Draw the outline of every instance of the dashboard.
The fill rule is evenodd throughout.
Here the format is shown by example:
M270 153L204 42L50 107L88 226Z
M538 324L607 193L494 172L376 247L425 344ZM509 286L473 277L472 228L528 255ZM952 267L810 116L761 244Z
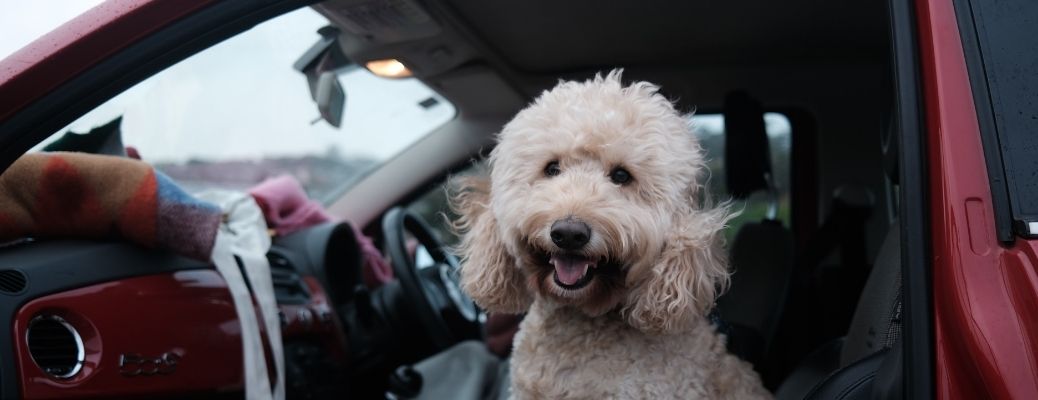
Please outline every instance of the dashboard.
M117 241L62 240L26 241L0 247L0 317L10 321L12 329L0 329L0 398L75 398L129 396L240 398L243 393L243 381L240 326L225 282L210 264ZM330 222L276 240L268 255L279 312L285 352L286 392L289 398L315 399L341 397L343 392L356 390L353 379L344 379L356 374L339 305L350 304L354 287L359 284L362 259L350 226Z

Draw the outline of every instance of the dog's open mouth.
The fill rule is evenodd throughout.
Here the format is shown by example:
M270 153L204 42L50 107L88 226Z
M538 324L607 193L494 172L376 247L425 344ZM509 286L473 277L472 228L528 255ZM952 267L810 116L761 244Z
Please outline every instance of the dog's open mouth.
M525 256L524 265L528 270L528 285L558 303L577 306L590 315L597 315L615 307L623 293L624 281L626 277L626 270L624 262L585 251L560 251L561 249L544 250L532 244Z
M554 280L556 284L563 288L571 290L579 289L585 286L594 279L595 270L597 269L598 263L581 255L557 254L550 256L548 263L554 267Z
M613 261L604 257L596 257L578 252L547 252L531 247L529 255L530 262L538 267L536 274L536 281L555 286L559 290L576 294L586 292L586 288L598 282L601 289L616 286L622 279L622 263Z

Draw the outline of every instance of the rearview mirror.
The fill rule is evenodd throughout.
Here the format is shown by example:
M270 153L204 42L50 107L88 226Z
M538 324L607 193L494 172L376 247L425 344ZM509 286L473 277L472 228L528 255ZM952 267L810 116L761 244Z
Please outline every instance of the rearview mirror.
M340 127L342 116L344 112L346 97L345 92L341 85L335 72L330 71L321 73L316 86L316 90L313 96L317 104L319 112L322 118L334 127Z
M317 30L322 37L318 42L304 53L294 64L294 68L306 76L311 97L316 102L321 118L334 127L340 127L346 103L346 93L338 79L338 75L343 69L359 68L345 56L338 44L339 30L331 26L327 26Z

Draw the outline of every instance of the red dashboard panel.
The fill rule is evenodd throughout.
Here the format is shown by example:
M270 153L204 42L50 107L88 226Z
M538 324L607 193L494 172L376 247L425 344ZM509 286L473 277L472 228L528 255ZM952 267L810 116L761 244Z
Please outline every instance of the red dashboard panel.
M181 397L241 392L243 386L240 329L233 304L224 280L215 270L190 270L172 273L132 278L89 286L36 299L28 303L18 312L13 325L16 351L23 396L27 399L60 398L163 396ZM66 321L80 333L85 353L82 369L69 379L54 378L43 371L29 355L26 329L32 319L42 315L56 316Z

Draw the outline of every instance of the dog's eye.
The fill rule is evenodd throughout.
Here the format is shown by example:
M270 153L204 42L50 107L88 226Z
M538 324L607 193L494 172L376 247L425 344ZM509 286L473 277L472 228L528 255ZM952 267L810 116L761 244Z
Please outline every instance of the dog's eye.
M616 184L623 185L628 183L633 180L632 176L628 171L621 167L617 167L611 171L609 176L611 181Z
M546 166L544 170L544 174L549 177L558 176L561 172L561 170L558 161L550 161Z

